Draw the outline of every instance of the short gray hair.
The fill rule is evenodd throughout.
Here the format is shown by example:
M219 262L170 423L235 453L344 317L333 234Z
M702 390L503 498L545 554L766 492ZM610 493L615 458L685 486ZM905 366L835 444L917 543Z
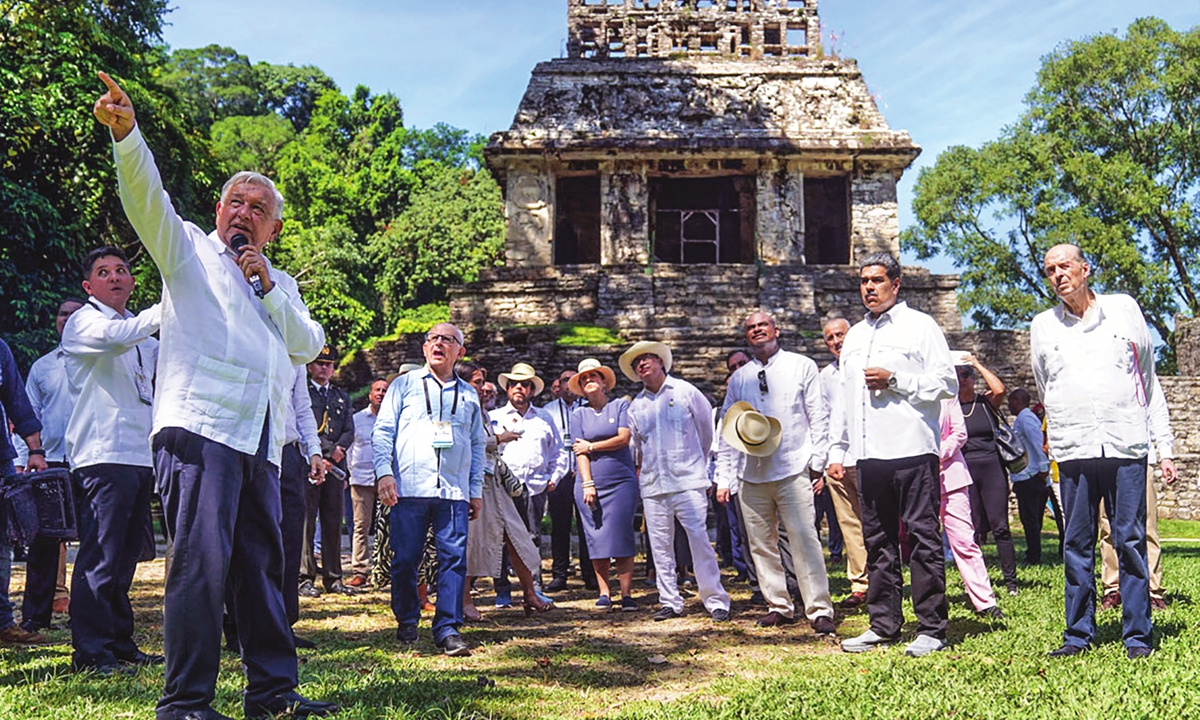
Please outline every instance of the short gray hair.
M272 193L274 202L273 214L275 220L282 220L284 205L284 197L271 179L259 173L251 171L242 171L235 174L226 181L221 190L220 199L222 203L226 202L229 192L235 187L242 184L258 185L269 189Z
M884 268L889 280L895 280L901 277L901 267L897 260L890 254L885 252L876 252L868 255L860 261L859 268L860 272L867 267L876 266L880 266Z

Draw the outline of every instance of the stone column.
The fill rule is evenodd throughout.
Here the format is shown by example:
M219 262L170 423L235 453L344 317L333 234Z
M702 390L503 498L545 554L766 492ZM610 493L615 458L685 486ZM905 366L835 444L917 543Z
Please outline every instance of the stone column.
M771 158L761 160L757 184L757 204L756 227L758 259L767 265L800 264L804 262L803 172L798 161L790 161Z
M505 245L506 263L513 267L539 267L553 265L553 255L554 181L544 162L515 164L509 167L507 178L506 207L507 228Z
M637 264L649 264L648 244L649 235L647 163L638 161L610 161L601 164L601 238L600 259L602 265Z
M875 252L888 252L898 259L900 254L899 240L898 207L895 178L887 171L868 171L854 174L851 179L851 263L855 264L862 257Z

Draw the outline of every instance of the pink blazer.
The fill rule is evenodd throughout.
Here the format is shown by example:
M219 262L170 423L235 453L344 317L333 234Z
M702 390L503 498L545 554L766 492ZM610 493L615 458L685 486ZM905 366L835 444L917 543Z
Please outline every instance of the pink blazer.
M955 397L942 401L940 415L941 440L940 451L941 481L941 490L943 494L971 485L973 482L962 454L962 449L967 440L967 431L959 400Z

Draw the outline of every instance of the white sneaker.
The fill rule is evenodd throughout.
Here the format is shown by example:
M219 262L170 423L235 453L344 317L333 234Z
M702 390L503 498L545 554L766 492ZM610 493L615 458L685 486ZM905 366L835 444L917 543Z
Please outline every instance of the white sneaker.
M869 629L859 636L842 641L840 645L842 650L849 653L860 653L869 651L874 649L887 647L895 643L896 638L889 638L881 636Z
M947 641L926 635L918 635L913 642L909 644L905 650L905 654L910 657L922 657L931 653L945 649L947 646Z

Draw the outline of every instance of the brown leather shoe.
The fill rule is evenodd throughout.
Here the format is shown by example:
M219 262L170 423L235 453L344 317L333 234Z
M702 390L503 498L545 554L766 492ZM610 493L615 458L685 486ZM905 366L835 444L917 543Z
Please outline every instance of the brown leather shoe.
M866 594L863 592L853 592L845 598L839 603L840 607L847 609L851 609L859 607L865 604L867 600Z
M1122 600L1119 591L1114 591L1105 594L1102 599L1100 605L1102 609L1109 610L1120 607Z
M1150 605L1153 610L1167 610L1167 604L1164 599L1160 598L1156 598L1152 597L1150 600Z
M52 610L53 613L64 614L69 612L69 597L60 597L62 598L57 598L53 601Z
M770 611L757 621L757 625L764 627L773 627L793 624L795 622L794 618L789 618L776 611Z
M18 625L14 624L0 632L0 644L14 646L27 646L44 644L48 642L44 636L36 632L29 632Z
M366 578L360 575L354 575L346 580L344 584L351 587L363 587L366 583Z

